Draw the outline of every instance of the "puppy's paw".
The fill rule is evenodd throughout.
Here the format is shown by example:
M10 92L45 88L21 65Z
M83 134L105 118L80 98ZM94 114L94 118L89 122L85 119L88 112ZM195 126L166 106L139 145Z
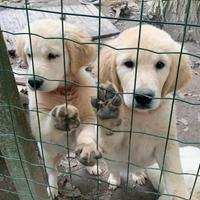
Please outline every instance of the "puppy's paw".
M96 109L97 113L97 115L101 120L108 119L113 119L118 118L119 114L119 108L122 103L122 99L121 95L116 92L117 91L115 88L113 84L109 83L104 85L103 84L100 88L99 93L99 98L95 97L92 97L91 102L92 106Z
M78 161L84 165L89 166L94 166L96 164L96 160L101 158L102 156L102 154L96 149L96 145L95 143L85 144L84 143L79 145L78 145L75 151L77 159L80 160Z
M135 173L137 174L133 173L132 174L132 178L134 182L135 183L139 185L144 185L146 183L147 175L143 172L139 173Z
M111 173L109 176L108 181L109 185L109 189L111 190L115 190L121 183L121 179L120 176L115 176Z
M57 106L56 106L52 109L51 114L54 119L55 123L54 125L56 129L58 129L64 131L69 131L76 128L80 125L79 113L77 108L71 105L66 106L65 104Z
M53 187L49 188L51 187L47 187L47 192L50 200L52 200L56 199L56 198L58 195L58 189L56 188L51 188Z
M97 170L97 165L93 165L95 166L87 167L86 168L87 170L90 175L101 175L102 173L102 171L99 165Z

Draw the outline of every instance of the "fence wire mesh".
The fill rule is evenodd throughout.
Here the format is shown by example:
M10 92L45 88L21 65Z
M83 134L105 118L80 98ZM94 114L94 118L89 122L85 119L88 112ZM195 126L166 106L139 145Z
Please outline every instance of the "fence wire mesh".
M145 132L137 132L133 130L133 124L130 125L130 129L117 131L104 126L100 125L97 118L97 123L81 122L81 124L97 126L101 126L109 131L129 134L129 139L127 160L126 165L127 163L126 183L122 187L127 192L133 190L141 190L136 187L129 188L130 166L133 166L145 169L153 169L151 168L137 165L131 161L132 136L137 135L146 135L150 137L160 138L165 140L165 149L162 161L162 165L161 169L155 169L161 171L159 181L159 189L162 179L163 172L167 172L175 174L180 174L180 173L164 169L167 149L169 141L173 141L185 145L199 145L199 141L182 141L182 140L170 137L171 123L175 102L181 102L193 106L199 109L200 102L193 102L177 97L176 93L180 66L182 57L184 54L195 58L200 59L200 55L184 51L185 39L187 33L188 27L200 28L200 24L193 24L187 19L189 19L192 0L188 0L185 12L186 14L184 22L160 21L143 19L144 17L144 0L140 0L140 18L136 19L119 17L114 17L101 15L102 12L101 7L102 2L99 0L99 16L91 15L70 13L63 11L64 4L63 0L60 0L60 11L49 11L44 8L37 9L29 7L29 1L25 0L23 8L9 5L0 5L0 8L15 10L24 10L26 14L26 19L28 27L28 32L21 32L15 33L8 30L1 30L2 33L10 34L14 37L18 35L29 35L30 50L30 54L33 55L32 40L32 36L36 36L40 38L48 40L58 39L62 40L63 55L65 55L65 47L64 45L65 41L70 41L80 45L89 44L94 44L97 48L97 62L98 66L97 85L81 85L66 78L66 63L65 56L63 56L64 76L64 80L51 80L45 77L41 77L35 74L34 59L32 55L31 59L33 70L33 74L24 74L11 71L4 68L0 71L1 74L13 74L27 77L32 75L35 82L35 78L41 78L48 81L56 81L63 82L65 87L64 89L65 103L68 104L67 99L67 84L69 83L77 87L97 88L97 97L99 97L100 81L100 74L99 74L101 62L100 57L100 51L102 47L107 47L118 51L137 50L135 65L135 79L134 88L132 93L126 93L135 96L136 92L137 69L139 56L139 51L146 51L155 54L175 54L179 55L174 91L172 97L168 97L156 98L159 99L163 99L171 101L171 105L168 128L166 137L161 136L157 133ZM69 148L69 134L67 130L65 134L66 136L67 146L51 143L52 142L43 141L42 136L40 113L46 114L41 111L38 107L37 91L35 90L36 109L33 110L27 109L10 104L10 100L8 98L5 103L0 104L0 110L8 110L10 114L11 124L12 129L10 133L6 135L1 129L0 136L1 138L8 137L13 137L15 141L17 152L20 157L8 157L4 155L0 155L1 159L10 160L20 162L24 175L21 177L15 177L1 173L0 176L10 179L12 181L25 181L28 187L28 191L21 192L0 188L0 191L8 193L16 194L16 196L23 196L28 199L36 200L45 199L39 196L35 196L30 185L33 181L36 184L50 188L50 194L53 187L49 183L48 178L46 183L36 182L33 180L28 178L24 167L24 163L33 166L34 168L41 167L47 172L47 170L55 170L46 164L43 149L43 145L47 145L58 146L58 147L66 150L68 161L68 172L61 171L63 175L68 175L72 181L72 176L80 176L80 178L84 178L71 169L71 156L70 151L75 150ZM149 23L157 25L170 25L175 27L179 26L182 27L183 36L181 40L181 47L179 52L156 52L150 49L140 48L140 39L142 27L144 23ZM116 48L102 41L101 32L102 19L117 20L122 22L124 21L135 22L139 24L139 34L137 48ZM98 38L88 43L82 43L65 37L64 30L65 16L74 16L86 18L93 18L98 19ZM46 37L32 33L30 26L30 18L29 13L30 11L51 13L60 16L60 21L62 28L62 37ZM37 113L37 120L39 132L39 140L24 137L15 132L15 125L12 119L13 113L10 111L14 109L22 111L35 112ZM18 145L19 141L23 141L31 143L35 143L39 142L41 145L41 153L42 163L38 164L30 162L21 156ZM85 177L85 179L90 179L95 180L97 185L95 194L89 198L82 194L81 195L81 199L102 199L100 187L101 183L106 181L102 179L99 173L99 162L97 159L97 176L89 177ZM199 175L200 166L195 174L181 173L183 175L191 175L195 176L195 180L192 184L192 191L189 198L191 200L194 188ZM73 194L73 187L71 191L66 191L71 194L71 199L76 199L76 194ZM97 151L99 148L99 130L97 127ZM131 116L131 121L134 121L134 108L132 105ZM103 159L112 162L123 162L109 159L110 158L103 157ZM159 194L158 192L144 191L139 192L154 194ZM134 105L134 97L131 104ZM175 195L165 194L167 196L173 196ZM176 196L181 199L186 199L178 196ZM119 92L123 95L126 94L124 93Z

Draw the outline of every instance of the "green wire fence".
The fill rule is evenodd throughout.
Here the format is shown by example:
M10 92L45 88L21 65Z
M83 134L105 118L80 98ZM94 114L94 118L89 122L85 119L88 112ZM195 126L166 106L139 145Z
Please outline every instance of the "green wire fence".
M192 0L188 0L185 12L187 13L184 22L178 22L160 21L143 19L144 9L144 0L140 0L140 19L135 19L106 16L101 16L101 0L99 0L99 12L98 16L92 15L68 13L64 11L64 1L60 0L60 11L49 11L44 8L37 9L29 7L29 1L25 0L24 7L8 6L0 5L0 8L18 10L24 10L26 13L26 19L28 26L28 32L24 33L14 33L7 30L0 30L0 124L0 158L5 160L7 167L9 171L9 175L0 172L0 176L8 179L13 182L16 190L4 189L0 188L0 192L4 192L8 195L8 199L31 199L33 200L48 199L46 192L46 187L50 186L46 177L46 170L51 168L45 164L43 149L42 149L42 165L38 160L37 151L35 147L36 142L41 142L41 147L45 144L56 145L66 150L68 159L68 172L62 172L62 174L67 175L72 179L72 176L78 176L84 179L90 179L95 180L97 185L96 190L96 194L89 199L101 199L100 182L105 182L100 176L84 177L81 176L71 169L70 156L70 151L74 150L69 148L69 136L66 130L66 136L67 146L50 143L42 141L39 112L41 112L38 107L37 102L37 95L35 90L36 110L27 110L30 112L36 112L40 136L38 141L32 137L23 112L28 111L20 105L19 98L13 75L16 74L23 76L27 76L31 74L20 74L12 71L9 61L4 40L3 39L3 33L11 34L14 37L21 34L25 34L29 35L29 41L32 45L31 37L33 35L45 39L61 39L63 47L63 54L65 54L64 42L67 40L80 44L87 44L85 43L80 43L64 37L64 24L65 16L76 16L88 18L94 18L98 19L98 38L89 44L95 44L97 48L98 70L100 65L100 49L106 46L117 51L123 51L133 49L137 49L135 81L133 93L135 96L138 59L140 50L147 51L157 54L175 54L179 55L178 67L175 86L172 98L167 97L161 99L166 99L172 102L167 133L167 137L157 136L159 135L146 132L134 132L131 123L130 130L122 130L118 131L129 134L129 153L127 159L127 168L126 183L122 187L126 192L128 196L128 191L138 190L144 193L157 195L159 192L147 191L141 191L137 188L129 188L130 165L146 169L147 167L137 165L130 161L131 153L131 143L133 135L139 135L144 134L153 137L161 138L165 140L165 149L162 165L164 167L165 161L166 151L169 141L174 141L183 144L199 145L199 142L192 141L188 142L182 141L178 139L170 138L170 132L172 116L175 102L179 102L198 107L200 103L196 102L192 102L176 97L177 84L181 59L183 55L188 55L195 58L200 59L199 55L182 51L185 44L185 39L188 27L200 28L200 24L192 24L188 21ZM140 40L141 28L143 23L152 23L157 25L161 24L174 26L175 29L178 26L182 27L183 34L180 52L155 52L149 49L140 48ZM101 24L103 19L135 22L139 24L139 35L137 48L115 48L101 41ZM48 38L35 34L31 33L30 26L30 19L29 12L31 11L51 13L60 16L62 27L62 38ZM67 83L71 83L79 87L90 87L97 88L97 98L99 95L100 81L100 76L98 72L97 78L97 86L87 85L80 85L65 79L60 81L65 83L65 102L67 105ZM196 183L199 174L200 166L196 174L189 174L195 176L192 192ZM163 172L165 171L176 174L180 174L171 171L167 171L162 167L159 182L159 188L161 181ZM34 59L32 56L33 74L34 79L39 76L35 75L34 66ZM71 199L76 199L73 189L67 192L71 193ZM64 56L64 72L66 75L66 62ZM134 119L134 113L132 108L131 116L131 120ZM100 126L97 119L97 123L87 123L90 124ZM116 162L122 162L108 159L104 157L105 160ZM89 198L82 194L80 198L84 199ZM97 128L97 150L99 134ZM107 127L103 127L108 130L117 132L117 130L112 130ZM57 81L59 80L49 80L44 77L40 78L50 81ZM186 175L189 173L184 173L181 175ZM32 55L32 46L30 45ZM132 103L134 106L134 97ZM97 167L99 163L97 159ZM190 198L193 196L191 192ZM171 194L164 194L169 196ZM180 197L180 199L185 199Z

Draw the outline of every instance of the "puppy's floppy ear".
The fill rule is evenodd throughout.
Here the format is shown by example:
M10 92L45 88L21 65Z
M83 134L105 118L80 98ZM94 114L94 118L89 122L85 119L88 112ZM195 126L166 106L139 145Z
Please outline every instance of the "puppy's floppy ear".
M85 43L91 43L91 41L90 36L86 33L75 27L70 25L66 25L65 30L66 28L65 35L66 39L70 39L69 40L65 40L65 45L67 49L69 54L70 68L72 74L76 74L77 71L83 66L90 63L90 62L94 61L96 53L95 46L92 44L82 44Z
M185 86L185 85L190 79L192 75L191 64L190 57L184 54L183 54L181 58L181 62L180 64L178 78L177 87L176 89L178 90ZM165 83L162 91L162 95L163 97L170 93L174 91L175 87L175 81L176 81L179 59L179 54L175 54L177 55L172 55L172 61L169 74L167 79ZM180 47L177 43L176 46L177 47L175 51L178 52L180 51ZM187 51L182 51L185 52Z
M24 51L25 43L25 36L23 35L18 35L16 41L16 52L17 56L19 56L25 65L26 63L27 65L27 61L26 56Z
M99 60L99 69L98 66L98 58L96 59L95 64L92 70L92 74L93 72L98 78L98 69L99 71L99 76L100 80L99 80L101 83L112 82L117 88L119 90L121 89L119 80L117 76L116 69L116 54L115 50L109 47L105 47L101 50Z

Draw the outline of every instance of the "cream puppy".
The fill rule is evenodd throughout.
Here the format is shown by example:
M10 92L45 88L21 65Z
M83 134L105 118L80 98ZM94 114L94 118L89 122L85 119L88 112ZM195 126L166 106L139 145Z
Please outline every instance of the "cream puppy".
M29 89L28 91L31 127L34 136L39 143L40 153L44 156L44 160L47 167L48 180L50 187L47 188L50 198L55 198L58 194L57 176L58 176L57 166L62 156L66 154L68 148L73 149L76 144L89 143L96 145L93 138L94 132L94 127L86 124L95 122L95 116L91 107L90 100L91 96L96 95L96 90L89 87L78 87L79 85L84 86L90 86L95 84L93 78L81 67L91 62L95 57L95 49L94 45L90 44L90 37L85 32L70 24L64 23L63 32L61 21L57 20L40 20L32 23L30 26L31 38L28 34L18 36L16 45L17 53L25 63L29 64L28 76L28 80L27 84ZM96 173L95 168L88 168L90 173ZM68 81L65 88L64 80ZM28 33L27 27L23 32ZM64 35L65 41L61 40Z
M101 52L100 57L99 76L103 87L99 92L99 99L95 98L92 99L92 105L96 109L99 125L99 146L102 151L104 157L108 158L107 161L111 173L108 182L116 188L121 182L120 173L127 173L128 165L130 174L142 171L144 167L157 162L160 168L164 168L163 177L166 184L166 191L174 196L172 200L178 200L178 196L188 199L189 195L183 176L177 174L166 172L170 171L182 173L182 169L180 159L178 142L176 142L177 135L176 122L176 115L174 107L171 115L172 106L172 102L170 94L174 91L176 85L177 90L183 87L191 77L190 59L185 54L181 56L180 65L179 64L181 46L172 39L169 34L151 25L144 25L141 27L140 42L138 41L140 31L139 26L125 30L116 39L112 40L106 45L116 48L104 47ZM92 149L88 148L88 144L77 146L77 155L82 163L87 165L91 160L97 152ZM98 68L96 64L93 71L97 76ZM177 70L179 73L178 80L176 81ZM140 49L138 52L138 43ZM132 94L135 89L135 95Z

